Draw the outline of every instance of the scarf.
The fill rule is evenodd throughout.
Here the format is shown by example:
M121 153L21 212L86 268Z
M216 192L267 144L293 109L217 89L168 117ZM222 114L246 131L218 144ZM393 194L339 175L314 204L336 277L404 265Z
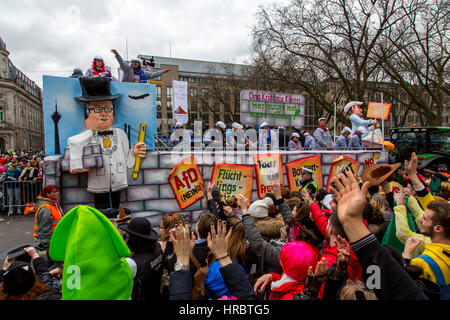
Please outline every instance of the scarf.
M147 83L147 79L145 73L142 69L133 69L133 71L135 75L135 80L136 80L136 75L139 75L139 83ZM134 81L136 82L137 82L137 81Z
M318 128L319 128L325 131L328 131L327 127L323 127L319 125Z
M273 282L272 281L271 288L272 290L280 288L283 285L287 283L296 282L300 282L290 277L284 273L283 274L280 280Z

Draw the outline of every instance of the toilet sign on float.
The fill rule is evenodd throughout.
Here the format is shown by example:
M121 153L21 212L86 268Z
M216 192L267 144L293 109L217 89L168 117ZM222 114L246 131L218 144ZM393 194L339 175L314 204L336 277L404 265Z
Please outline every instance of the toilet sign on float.
M185 209L199 200L203 198L204 194L205 186L201 173L195 161L194 156L185 159L175 165L168 177L168 180L171 186L177 201L181 209Z
M262 154L260 155L254 155L254 161L258 192L258 196L260 199L264 197L266 193L271 193L271 183L278 180L282 188L284 186L283 167L282 158L281 154Z

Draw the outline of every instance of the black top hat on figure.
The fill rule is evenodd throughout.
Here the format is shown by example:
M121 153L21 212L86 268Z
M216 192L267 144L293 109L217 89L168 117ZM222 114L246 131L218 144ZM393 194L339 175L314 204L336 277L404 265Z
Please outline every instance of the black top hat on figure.
M82 102L105 101L110 100L114 100L120 97L120 94L112 95L110 89L110 85L111 79L106 77L79 77L80 84L82 89L82 96L74 99Z

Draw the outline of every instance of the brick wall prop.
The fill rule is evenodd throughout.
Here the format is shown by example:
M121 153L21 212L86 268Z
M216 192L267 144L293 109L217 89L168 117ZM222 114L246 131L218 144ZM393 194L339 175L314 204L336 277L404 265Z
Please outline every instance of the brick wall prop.
M173 163L171 152L148 151L146 157L142 162L138 180L132 180L132 169L128 169L129 183L128 189L121 191L121 202L123 206L131 210L133 217L148 216L153 225L158 225L163 215L170 213L182 212L191 217L192 221L196 221L199 215L207 207L204 199L200 200L183 210L179 207L167 178L175 164L181 159ZM63 155L52 155L44 158L44 185L55 184L61 187L60 202L64 211L67 212L74 207L81 204L93 206L93 195L86 191L87 185L87 173L70 174L69 170L68 161ZM347 151L343 153L335 151L278 151L282 156L283 163L317 155L321 156L322 175L324 187L328 182L328 176L333 160L342 155L355 160L361 163L358 172L359 176L364 168L364 161L373 157L377 158L377 164L388 164L388 151ZM210 180L214 164L213 157L205 156L202 152L192 153L205 182ZM237 164L254 166L253 156L258 152L248 152L235 156ZM258 200L258 193L256 179L254 175L251 201ZM283 167L283 184L287 185L286 171ZM268 152L260 152L261 155Z

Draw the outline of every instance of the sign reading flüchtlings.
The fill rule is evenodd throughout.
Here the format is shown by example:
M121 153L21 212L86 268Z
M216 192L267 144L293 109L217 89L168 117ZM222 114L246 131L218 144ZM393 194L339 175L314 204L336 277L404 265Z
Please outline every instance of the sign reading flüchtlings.
M269 92L247 89L240 92L240 112L241 116L240 120L243 124L252 126L261 124L262 122L266 122L271 126L285 126L300 127L304 126L305 118L305 96L294 94Z

